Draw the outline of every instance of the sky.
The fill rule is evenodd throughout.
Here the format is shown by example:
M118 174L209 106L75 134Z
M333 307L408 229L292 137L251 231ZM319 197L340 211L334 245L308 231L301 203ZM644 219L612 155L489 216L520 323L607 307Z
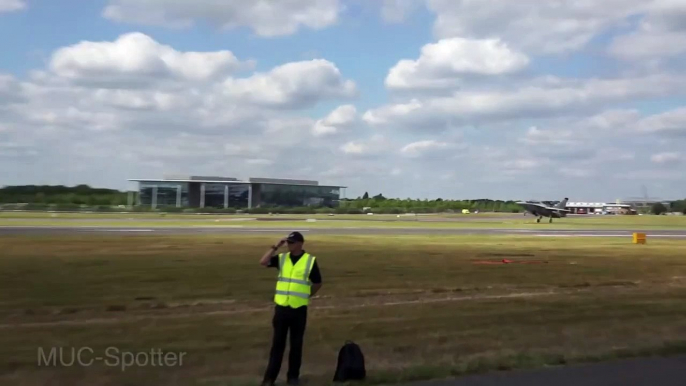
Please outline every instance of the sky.
M586 201L611 201L647 195L662 199L686 198L686 72L686 1L680 0L478 0L0 0L0 185L47 184L78 185L130 189L129 178L160 178L167 174L308 179L346 187L345 197L382 193L386 197L433 199L528 199Z

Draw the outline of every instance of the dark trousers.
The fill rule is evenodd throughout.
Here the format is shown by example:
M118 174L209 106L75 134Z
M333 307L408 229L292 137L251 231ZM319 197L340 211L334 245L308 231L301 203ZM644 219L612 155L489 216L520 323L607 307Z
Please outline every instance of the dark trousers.
M285 349L287 336L290 331L290 344L287 379L298 379L300 372L303 342L307 318L307 307L302 307L295 309L288 307L283 307L276 305L272 322L273 328L273 337L268 366L265 373L264 380L269 381L275 381L279 374Z

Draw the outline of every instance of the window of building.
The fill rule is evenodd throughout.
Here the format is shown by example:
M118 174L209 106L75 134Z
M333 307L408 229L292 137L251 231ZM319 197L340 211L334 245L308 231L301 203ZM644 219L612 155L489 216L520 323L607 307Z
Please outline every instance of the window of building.
M277 185L262 184L260 187L260 200L259 205L264 206L324 206L331 207L337 205L340 195L340 191L338 188L315 186Z
M140 200L141 205L153 205L153 201L158 206L177 206L180 192L180 206L188 206L188 183L157 182L141 182L139 190ZM152 200L156 187L156 200Z

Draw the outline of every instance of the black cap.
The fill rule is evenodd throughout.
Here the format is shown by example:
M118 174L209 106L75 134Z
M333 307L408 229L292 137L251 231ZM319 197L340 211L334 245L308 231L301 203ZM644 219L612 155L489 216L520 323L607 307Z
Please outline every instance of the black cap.
M302 242L304 242L304 238L302 234L299 232L296 231L291 233L286 237L287 241Z

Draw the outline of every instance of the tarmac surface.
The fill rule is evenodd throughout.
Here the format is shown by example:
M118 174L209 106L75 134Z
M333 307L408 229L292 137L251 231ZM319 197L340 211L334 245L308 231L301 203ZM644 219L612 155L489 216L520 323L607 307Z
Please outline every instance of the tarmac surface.
M623 360L596 364L573 365L546 369L492 373L492 374L469 376L452 380L433 381L414 383L410 386L683 386L686 382L686 356L666 358L647 358Z
M323 235L468 235L511 235L549 237L631 237L633 232L643 232L650 238L663 238L686 239L686 230L607 230L519 229L483 228L406 228L334 227L329 228L323 227L270 228L266 227L199 226L193 227L164 227L88 226L0 226L0 235L40 235L63 234L132 233L150 233L162 235L223 234L262 234L287 233L291 231L299 231L306 234Z

